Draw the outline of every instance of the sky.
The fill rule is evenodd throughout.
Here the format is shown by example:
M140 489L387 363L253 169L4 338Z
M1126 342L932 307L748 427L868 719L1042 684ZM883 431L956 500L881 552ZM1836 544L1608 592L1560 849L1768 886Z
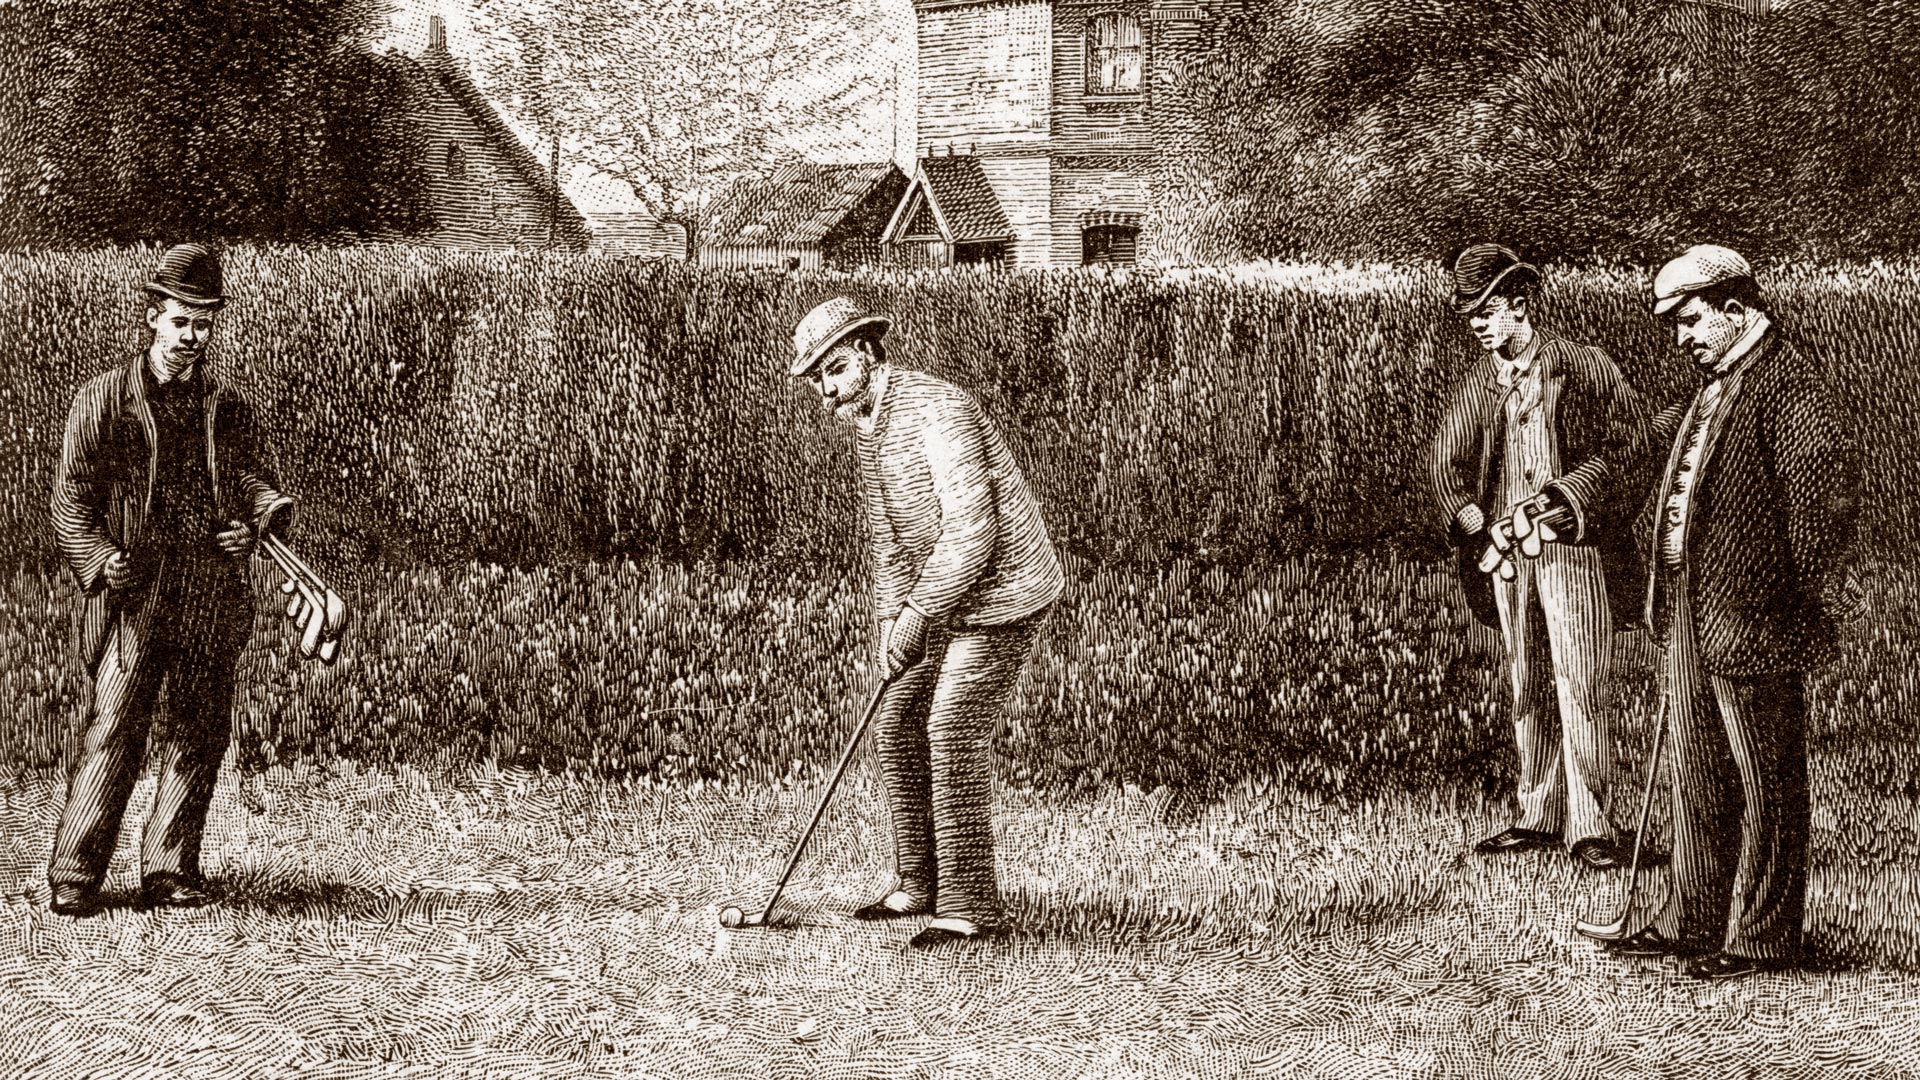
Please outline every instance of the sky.
M895 55L875 55L871 61L886 71L898 65L900 96L897 111L889 108L887 117L868 117L857 131L842 127L793 130L785 147L792 155L825 162L870 161L891 157L905 165L912 163L914 100L913 14L911 0L883 0L886 17L893 25L892 40L901 43ZM446 23L449 49L455 57L472 57L478 49L463 0L393 0L387 33L374 44L382 51L391 48L416 54L426 47L428 17L438 13ZM640 209L641 204L624 184L581 166L563 184L570 198L585 213ZM822 27L822 32L835 32L839 27ZM895 127L889 140L887 126Z

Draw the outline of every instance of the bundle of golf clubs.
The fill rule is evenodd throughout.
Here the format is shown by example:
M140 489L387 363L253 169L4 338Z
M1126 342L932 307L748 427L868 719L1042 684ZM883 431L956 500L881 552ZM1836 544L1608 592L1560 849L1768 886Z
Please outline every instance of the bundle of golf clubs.
M319 657L323 664L331 665L337 657L340 637L347 620L348 610L342 598L270 528L262 529L261 546L284 577L281 589L287 596L286 617L301 629L298 649L303 658ZM290 498L273 507L266 516L270 523L293 504Z

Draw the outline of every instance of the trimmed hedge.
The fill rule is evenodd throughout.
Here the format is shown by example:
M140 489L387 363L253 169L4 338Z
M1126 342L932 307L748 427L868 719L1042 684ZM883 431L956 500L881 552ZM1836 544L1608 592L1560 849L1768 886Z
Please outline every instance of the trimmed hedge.
M858 489L849 440L785 374L790 327L813 303L842 288L865 294L899 319L891 344L899 363L933 369L976 392L1010 438L1064 548L1093 564L1153 566L1178 558L1239 564L1302 551L1392 543L1432 552L1423 458L1438 410L1474 345L1443 305L1436 269L1265 269L1240 273L975 274L849 279L724 274L584 257L444 254L405 249L240 249L227 255L232 304L215 340L216 364L261 406L288 489L303 499L303 547L347 580L370 563L549 563L620 556L810 561L840 575L858 569ZM1 379L0 536L26 558L53 550L45 505L65 410L77 384L140 347L137 285L152 251L0 256L0 337L12 377ZM1868 533L1883 547L1906 548L1920 448L1913 421L1918 390L1903 368L1920 334L1920 277L1906 269L1788 270L1775 276L1786 322L1824 349L1874 448ZM1644 308L1637 271L1550 275L1545 318L1552 330L1606 346L1637 383L1664 400L1690 379Z

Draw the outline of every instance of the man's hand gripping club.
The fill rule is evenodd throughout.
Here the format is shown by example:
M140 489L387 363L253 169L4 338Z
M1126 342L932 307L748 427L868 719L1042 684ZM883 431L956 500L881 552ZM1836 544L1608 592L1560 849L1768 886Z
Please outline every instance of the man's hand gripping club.
M1518 575L1512 552L1517 548L1522 556L1530 559L1539 557L1547 544L1559 541L1560 531L1575 523L1571 507L1540 494L1516 506L1510 516L1495 521L1489 529L1490 542L1478 565L1482 572L1497 574L1502 580L1511 581Z

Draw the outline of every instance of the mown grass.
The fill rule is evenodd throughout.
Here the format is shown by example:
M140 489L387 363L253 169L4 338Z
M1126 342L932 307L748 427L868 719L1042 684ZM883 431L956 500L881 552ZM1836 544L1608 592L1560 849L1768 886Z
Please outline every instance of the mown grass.
M1571 932L1572 918L1615 902L1620 877L1578 870L1561 854L1475 859L1464 847L1504 821L1504 808L1477 795L1396 793L1354 800L1318 799L1257 778L1205 799L1108 783L1078 794L1002 787L998 810L1001 876L1015 926L1010 939L963 953L909 955L902 946L916 925L871 926L844 913L887 885L885 812L864 766L841 792L776 929L723 932L715 919L723 904L760 902L818 790L818 782L657 785L482 768L442 777L346 764L223 778L209 821L207 860L225 900L203 911L148 913L124 906L79 922L48 915L41 881L60 786L41 773L14 773L0 781L0 971L0 1062L11 1076L270 1077L915 1077L1884 1076L1920 1070L1920 976L1889 968L1920 956L1911 885L1920 857L1911 829L1867 840L1912 807L1816 827L1809 925L1826 952L1821 969L1702 985L1666 965L1611 959ZM1818 803L1859 807L1847 762L1821 754L1813 772ZM136 883L137 829L130 824L108 882L124 896ZM1883 926L1848 925L1854 908L1880 911Z

